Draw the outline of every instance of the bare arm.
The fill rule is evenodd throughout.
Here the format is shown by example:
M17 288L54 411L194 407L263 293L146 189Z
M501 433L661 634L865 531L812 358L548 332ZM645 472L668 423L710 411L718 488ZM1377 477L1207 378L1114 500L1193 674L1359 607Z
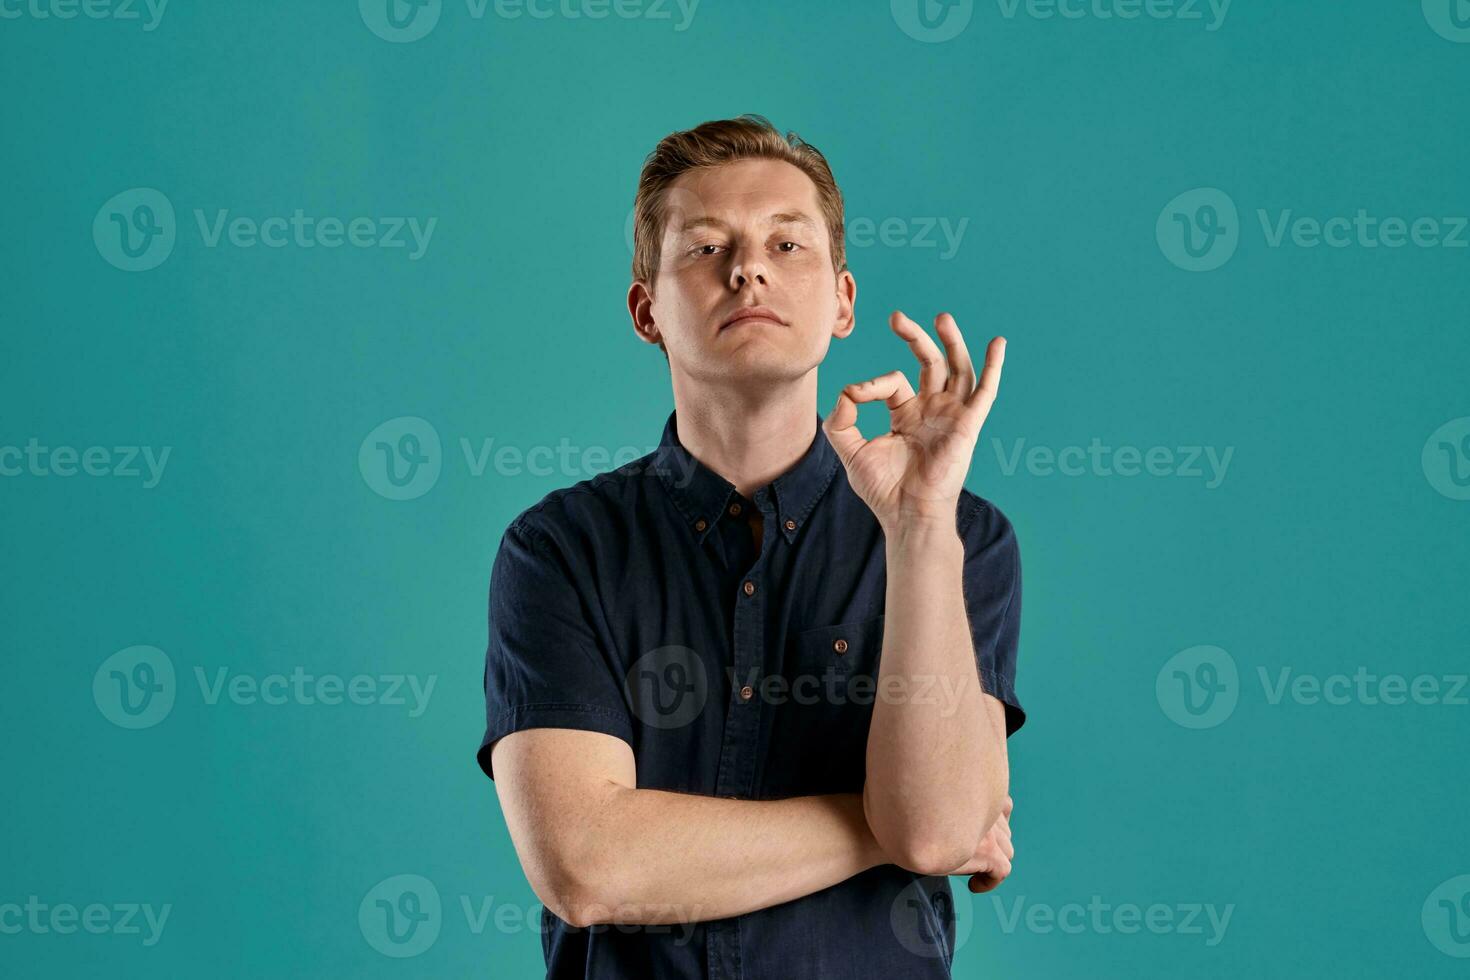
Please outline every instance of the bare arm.
M966 863L1001 814L1009 783L1002 703L981 690L963 594L964 546L955 529L958 503L980 430L998 391L1005 346L1004 338L994 338L988 347L983 373L978 380L959 327L948 313L935 319L944 353L919 325L895 310L889 325L909 346L920 364L920 387L917 394L900 370L844 388L823 426L846 469L851 486L873 511L886 535L887 579L885 635L866 755L865 814L875 838L896 863L921 873L945 874ZM868 441L856 427L858 403L882 400L889 409L891 431ZM950 698L922 698L936 689L949 692Z
M866 752L865 811L876 838L891 848L899 865L927 874L946 874L969 860L979 840L1000 815L1009 782L1003 704L981 690L962 591L963 546L951 515L943 527L897 529L889 537L885 632L877 690L893 689L909 696L875 699ZM934 697L934 691L954 692L952 697Z
M551 728L526 730L503 737L491 750L497 790L517 854L536 895L558 916L575 927L605 923L662 924L718 919L783 903L829 887L887 860L865 823L861 795L849 794L802 797L771 801L745 801L636 788L636 768L631 748L620 739L599 733Z

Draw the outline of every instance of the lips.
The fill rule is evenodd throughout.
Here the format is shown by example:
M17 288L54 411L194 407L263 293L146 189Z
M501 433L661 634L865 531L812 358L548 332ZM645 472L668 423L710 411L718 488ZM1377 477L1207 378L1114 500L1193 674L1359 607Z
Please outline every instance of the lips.
M739 308L726 317L720 326L721 330L741 320L752 319L762 320L781 325L786 325L785 321L772 309L762 306L749 306Z

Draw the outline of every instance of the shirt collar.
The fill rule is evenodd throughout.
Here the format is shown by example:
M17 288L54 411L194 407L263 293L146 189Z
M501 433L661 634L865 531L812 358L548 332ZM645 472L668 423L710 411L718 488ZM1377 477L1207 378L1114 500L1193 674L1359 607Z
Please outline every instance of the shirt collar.
M656 471L691 531L702 541L723 514L735 490L734 486L691 455L678 440L675 412L670 412L656 454ZM839 461L821 425L821 416L815 416L814 437L808 449L796 464L766 487L757 490L754 495L758 504L763 496L773 490L779 531L790 541L794 540L836 474Z

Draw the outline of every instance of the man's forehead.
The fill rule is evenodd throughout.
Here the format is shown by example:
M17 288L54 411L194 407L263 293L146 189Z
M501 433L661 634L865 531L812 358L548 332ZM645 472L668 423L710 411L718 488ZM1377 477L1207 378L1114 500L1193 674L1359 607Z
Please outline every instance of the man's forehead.
M817 223L821 208L815 185L805 173L793 165L780 160L744 160L711 168L704 168L681 175L666 190L664 209L673 227L697 221L704 223L732 223L757 219L766 223L799 222Z

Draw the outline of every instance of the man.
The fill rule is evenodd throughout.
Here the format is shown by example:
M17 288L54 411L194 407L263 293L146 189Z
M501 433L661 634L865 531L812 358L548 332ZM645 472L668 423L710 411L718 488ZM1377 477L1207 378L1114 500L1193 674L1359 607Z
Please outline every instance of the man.
M487 728L477 759L495 781L515 850L541 901L548 977L743 980L949 977L956 933L947 874L971 875L971 891L993 889L1011 868L1006 738L1025 721L1013 685L1021 602L1018 547L1006 516L961 485L1000 379L1005 340L991 340L979 379L954 318L942 314L934 326L944 349L900 312L889 323L921 363L917 393L899 371L844 388L825 422L816 414L817 370L832 340L853 332L856 283L844 260L841 195L820 152L751 115L668 135L644 163L635 206L635 254L628 306L636 336L665 350L675 404L655 454L550 495L518 517L506 532L492 572L486 676ZM885 401L893 431L867 441L855 426L859 402Z

